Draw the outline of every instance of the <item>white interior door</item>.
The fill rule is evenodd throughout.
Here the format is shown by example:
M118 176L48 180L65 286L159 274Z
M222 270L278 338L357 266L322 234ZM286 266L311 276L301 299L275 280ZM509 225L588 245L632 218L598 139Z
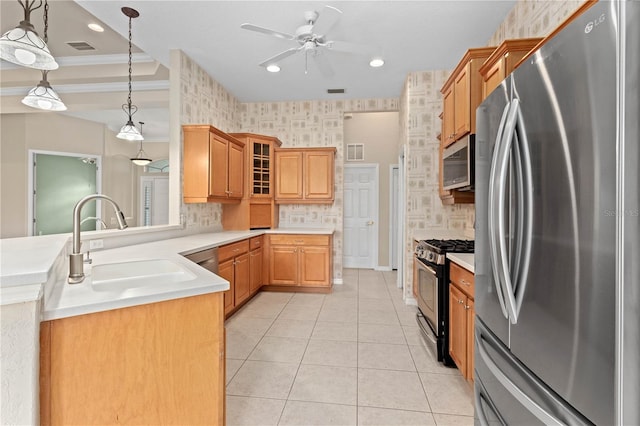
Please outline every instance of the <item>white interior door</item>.
M399 239L398 235L399 219L399 165L392 165L390 168L390 212L391 218L389 226L390 230L389 249L391 270L398 270L398 243Z
M378 243L378 165L359 165L345 164L344 185L344 241L343 262L345 268L373 268L377 266Z
M168 176L140 176L139 221L139 226L147 226L168 224L169 182Z

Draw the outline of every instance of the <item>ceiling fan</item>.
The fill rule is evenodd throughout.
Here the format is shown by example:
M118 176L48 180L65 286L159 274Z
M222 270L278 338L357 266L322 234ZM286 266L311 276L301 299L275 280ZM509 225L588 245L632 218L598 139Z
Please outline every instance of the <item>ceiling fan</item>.
M310 54L323 75L329 77L334 74L333 69L327 57L323 54L325 50L366 55L372 53L372 48L369 46L341 41L331 40L326 36L343 14L340 10L331 6L325 6L321 12L309 11L304 13L305 24L297 28L294 34L286 33L247 23L242 24L241 28L262 33L283 39L296 41L300 46L293 47L263 61L258 65L264 67L277 66L278 62L290 56L300 52L305 54L305 75L308 71L308 58Z

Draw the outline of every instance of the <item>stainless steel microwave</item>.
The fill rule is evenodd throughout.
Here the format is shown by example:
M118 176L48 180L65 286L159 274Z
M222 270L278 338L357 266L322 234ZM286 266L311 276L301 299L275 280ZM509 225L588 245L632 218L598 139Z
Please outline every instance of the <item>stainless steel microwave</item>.
M474 151L475 145L475 135L468 135L455 142L443 151L443 189L448 190L454 189L470 191L474 190L475 161Z

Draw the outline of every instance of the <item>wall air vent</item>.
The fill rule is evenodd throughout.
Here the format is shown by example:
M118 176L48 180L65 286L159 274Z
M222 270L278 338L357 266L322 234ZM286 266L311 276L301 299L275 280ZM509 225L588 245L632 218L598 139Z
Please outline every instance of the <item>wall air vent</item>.
M364 161L364 144L360 143L355 143L353 144L347 144L347 161Z
M341 94L345 93L345 89L327 89L327 93L330 94Z
M96 50L95 48L88 43L84 41L75 41L71 42L66 42L66 44L73 48L77 50L82 51Z

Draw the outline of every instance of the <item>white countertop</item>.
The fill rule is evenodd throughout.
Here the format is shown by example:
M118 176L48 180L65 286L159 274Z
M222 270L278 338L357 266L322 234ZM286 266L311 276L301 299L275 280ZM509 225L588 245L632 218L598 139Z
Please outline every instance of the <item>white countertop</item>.
M67 246L70 236L66 234L51 236L19 238L0 240L2 251L0 277L2 284L2 295L6 302L19 300L27 295L38 295L35 287L27 292L27 286L17 293L10 287L49 283L45 285L43 319L48 320L162 301L208 293L228 290L229 282L182 257L185 255L267 233L312 234L331 234L335 231L330 228L283 228L274 230L230 231L197 234L116 248L91 252L92 265L84 265L86 277L81 284L70 285L65 281L68 273ZM193 278L175 283L158 281L152 285L121 290L97 291L92 287L91 270L94 266L114 263L139 261L151 259L166 259L180 266Z
M474 273L474 253L446 253L446 257L457 264L473 273Z

